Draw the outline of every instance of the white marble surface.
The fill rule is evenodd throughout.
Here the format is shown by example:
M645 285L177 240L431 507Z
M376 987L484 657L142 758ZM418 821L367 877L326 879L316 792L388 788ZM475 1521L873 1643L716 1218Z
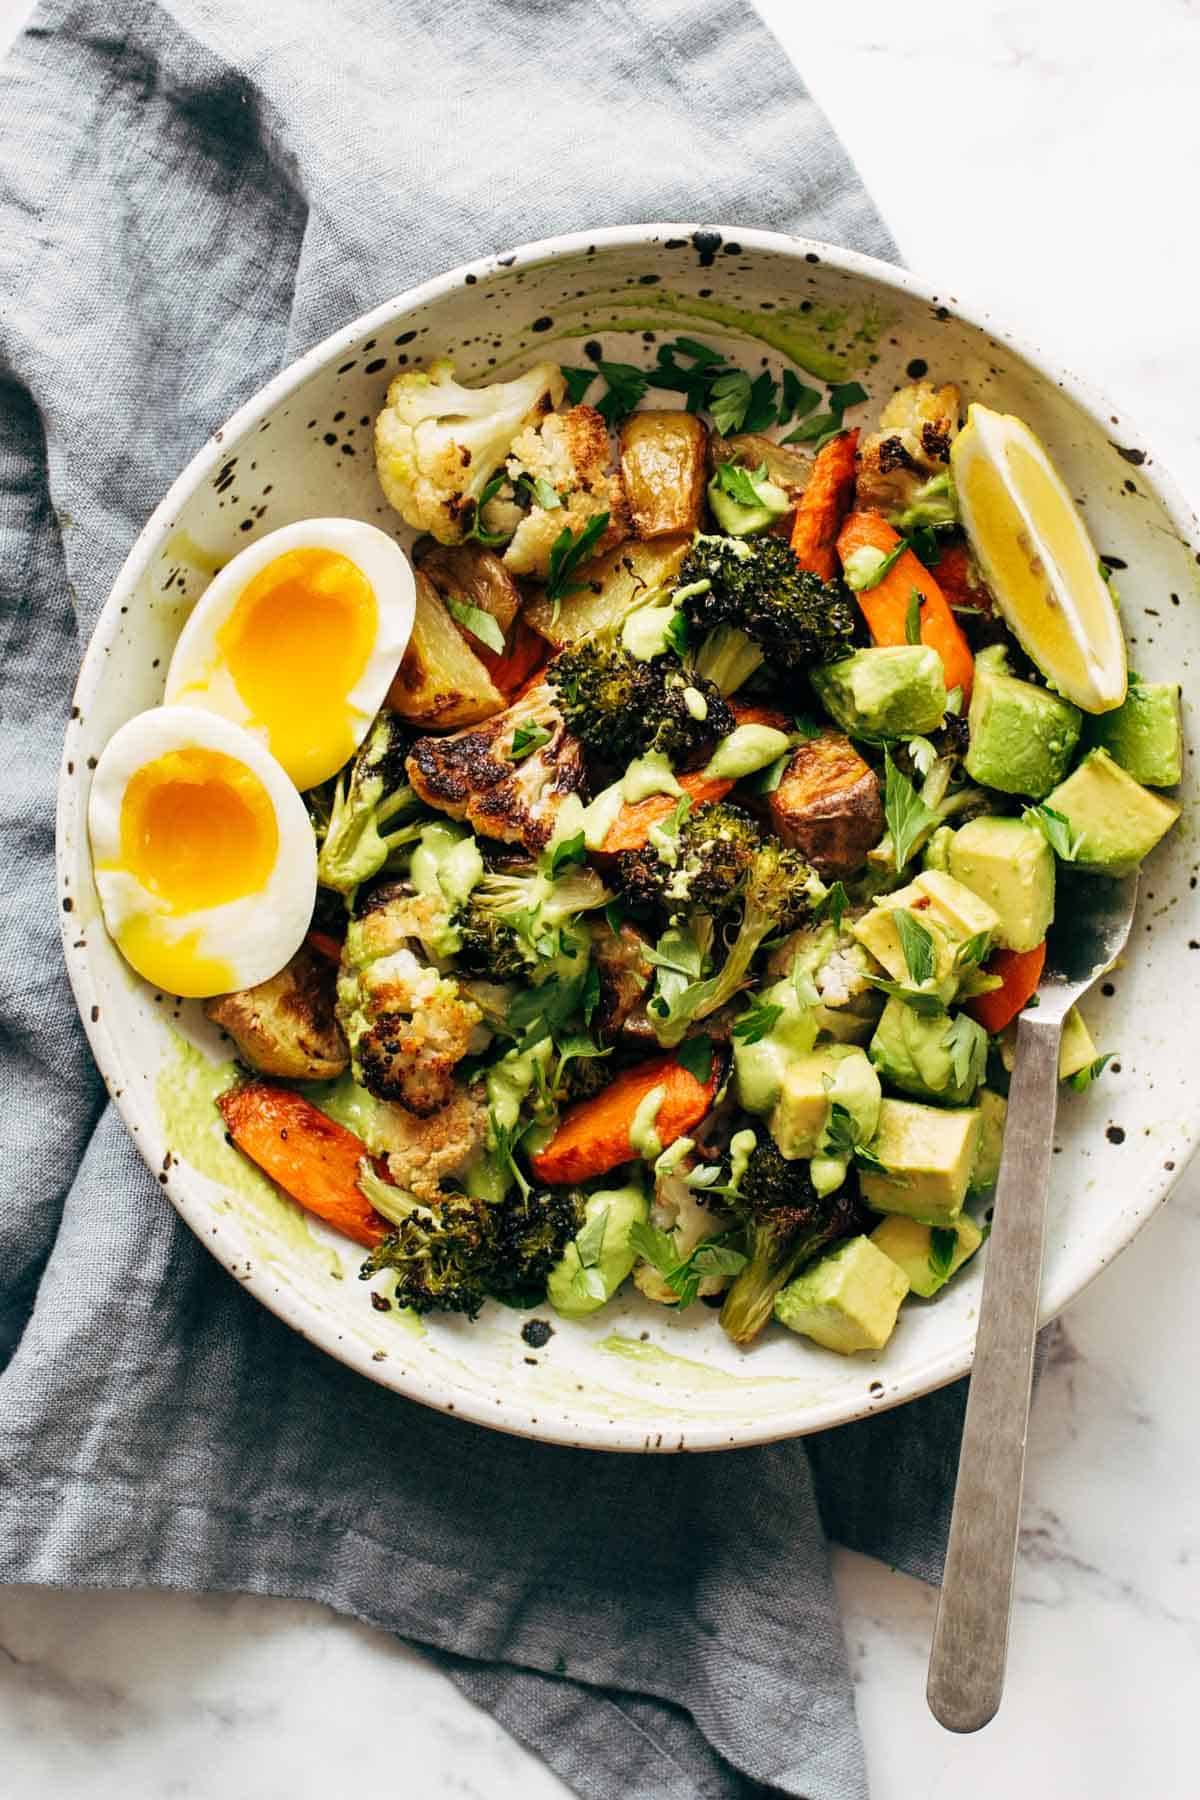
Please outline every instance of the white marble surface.
M989 303L1042 346L1089 375L1150 429L1185 488L1200 494L1200 442L1194 424L1198 241L1191 190L1200 155L1200 7L1192 0L1055 0L1055 5L942 0L902 9L879 0L822 9L796 0L759 0L860 164L911 265ZM1065 1317L1035 1411L1008 1696L997 1722L973 1740L944 1735L925 1711L922 1688L935 1596L921 1584L844 1553L836 1568L875 1800L1010 1800L1014 1792L1066 1800L1191 1800L1199 1788L1191 1746L1200 1674L1200 1414L1194 1393L1200 1338L1194 1271L1200 1261L1200 1167L1182 1180L1173 1202ZM0 1591L0 1790L7 1800L168 1800L321 1800L366 1789L469 1800L546 1800L567 1790L416 1657L392 1641L313 1606L245 1598ZM402 1719L403 1779L393 1731L374 1739L346 1728L351 1717ZM0 42L27 8L0 0Z

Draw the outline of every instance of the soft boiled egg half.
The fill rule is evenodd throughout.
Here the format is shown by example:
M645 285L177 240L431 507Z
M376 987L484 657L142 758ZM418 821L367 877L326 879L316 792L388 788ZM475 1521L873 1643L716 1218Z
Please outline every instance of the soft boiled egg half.
M177 643L167 674L165 704L217 712L258 736L302 792L329 778L353 755L379 709L409 641L414 619L415 586L408 560L394 541L378 528L349 518L305 520L273 532L238 553L210 584L193 609Z
M311 822L297 789L259 739L220 715L188 707L161 707L132 718L109 741L95 770L88 804L95 881L108 931L135 970L160 990L186 997L206 997L253 985L278 972L299 948L310 923L316 888L316 846Z

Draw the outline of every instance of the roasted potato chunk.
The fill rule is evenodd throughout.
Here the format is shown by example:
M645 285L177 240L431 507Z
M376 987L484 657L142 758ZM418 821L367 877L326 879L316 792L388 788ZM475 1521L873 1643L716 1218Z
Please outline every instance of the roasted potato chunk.
M477 607L495 620L502 634L507 637L521 607L521 596L512 576L494 552L475 542L445 547L430 538L418 543L413 554L416 565L427 576L443 602L452 597ZM474 641L467 646L474 649Z
M325 1080L337 1078L349 1064L348 1051L335 1017L337 965L305 944L278 974L253 987L206 1001L204 1012L234 1040L240 1058L248 1067L265 1074L292 1080Z
M425 727L451 728L473 725L501 710L506 702L444 606L431 578L419 566L415 572L416 600L413 631L403 659L386 697L386 705L403 717Z
M632 413L625 421L620 431L620 465L635 535L641 539L653 539L697 530L701 520L707 474L707 428L696 415L680 410L649 410Z
M586 566L580 577L583 587L561 600L556 615L554 603L540 593L526 604L522 617L556 648L613 628L640 601L649 589L671 582L691 542L691 535L628 542Z
M718 464L732 461L753 470L765 464L768 478L784 489L794 501L808 484L812 468L813 457L796 447L780 444L761 434L744 433L727 438L713 437L710 446L710 464L714 469Z
M827 729L798 747L768 804L772 823L783 843L802 852L820 874L835 877L847 876L860 868L883 833L884 821L878 778L843 733Z
M632 1014L641 1004L649 990L654 969L646 957L647 943L643 934L628 922L622 924L618 933L614 932L606 921L596 920L591 925L594 964L599 978L600 998L595 1017L595 1030L602 1041L609 1042L620 1034Z

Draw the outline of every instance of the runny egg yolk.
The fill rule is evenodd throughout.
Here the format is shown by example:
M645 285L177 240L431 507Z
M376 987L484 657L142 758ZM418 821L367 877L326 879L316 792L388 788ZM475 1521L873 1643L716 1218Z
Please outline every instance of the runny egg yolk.
M346 761L355 749L354 722L346 699L363 677L378 630L378 609L373 588L356 564L340 553L317 547L288 551L265 566L246 586L216 637L220 651L240 695L252 715L251 723L266 728L270 749L302 791L325 779Z
M120 824L121 867L160 900L170 914L181 916L216 907L264 888L278 855L278 827L272 801L253 771L224 753L196 746L171 751L140 767L129 780L122 800Z

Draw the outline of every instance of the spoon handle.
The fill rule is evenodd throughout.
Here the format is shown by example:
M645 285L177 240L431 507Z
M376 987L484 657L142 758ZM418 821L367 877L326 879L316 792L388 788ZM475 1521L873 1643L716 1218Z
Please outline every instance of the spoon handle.
M1003 1690L1018 1537L1043 1249L1046 1204L1056 1112L1061 1021L1033 1014L1021 1015L1001 1166L998 1179L948 1546L930 1659L927 1692L929 1708L944 1727L957 1732L977 1731L996 1714Z

